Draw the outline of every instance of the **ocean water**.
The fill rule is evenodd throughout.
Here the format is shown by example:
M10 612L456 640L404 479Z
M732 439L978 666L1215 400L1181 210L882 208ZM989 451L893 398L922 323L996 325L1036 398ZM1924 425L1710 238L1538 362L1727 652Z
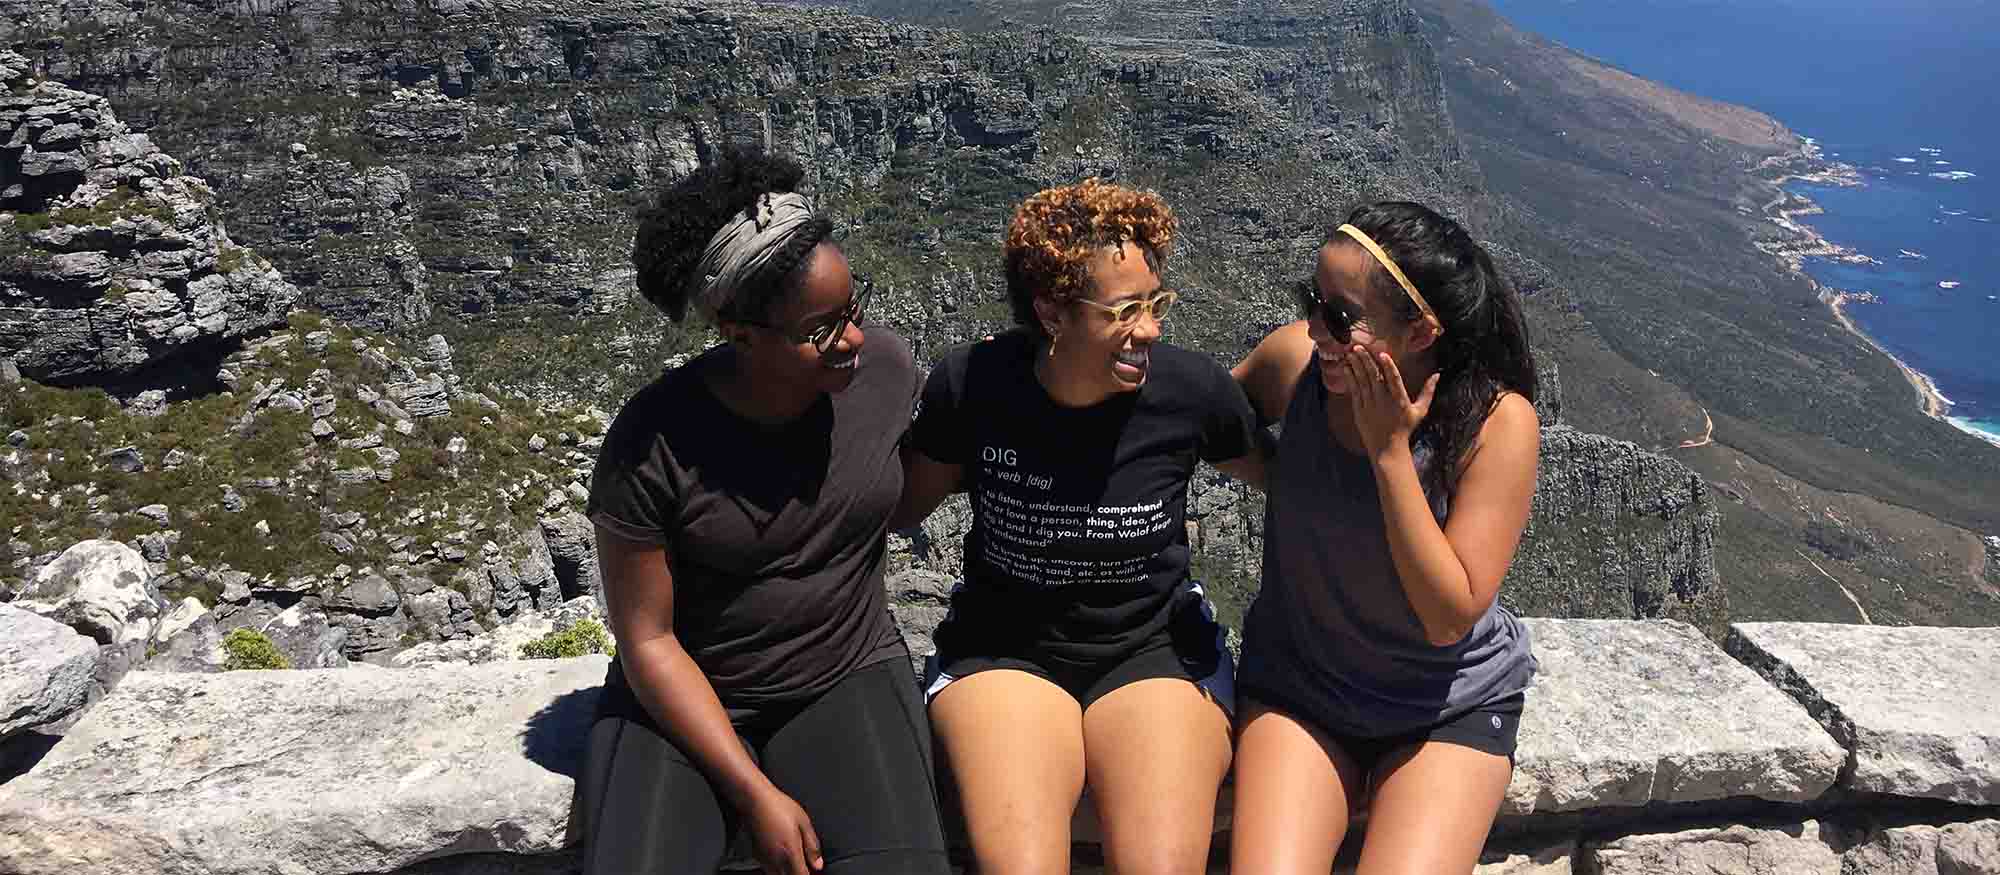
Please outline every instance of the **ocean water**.
M1634 73L1694 93L1759 109L1819 143L1827 157L1856 166L1866 182L1861 188L1793 184L1825 210L1824 214L1801 218L1828 239L1879 260L1879 266L1812 260L1806 271L1825 286L1874 293L1878 303L1851 302L1846 309L1858 326L1902 361L1927 375L1953 404L1947 414L1953 423L2000 445L2000 2L1971 0L1493 0L1495 7L1517 25Z

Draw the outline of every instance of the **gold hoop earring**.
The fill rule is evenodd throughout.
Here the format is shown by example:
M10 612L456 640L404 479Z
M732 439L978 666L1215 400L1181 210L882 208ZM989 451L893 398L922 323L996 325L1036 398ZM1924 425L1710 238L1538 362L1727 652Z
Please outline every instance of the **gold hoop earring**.
M1049 357L1053 358L1055 354L1059 336L1051 333L1051 341L1048 353Z

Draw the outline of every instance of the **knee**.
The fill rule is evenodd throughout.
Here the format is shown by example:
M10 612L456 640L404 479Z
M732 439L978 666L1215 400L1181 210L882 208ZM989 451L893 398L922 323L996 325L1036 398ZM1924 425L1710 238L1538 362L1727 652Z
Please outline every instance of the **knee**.
M1210 846L1209 836L1204 833L1198 838L1173 836L1164 834L1107 840L1104 851L1109 869L1122 875L1200 875L1207 871Z
M976 871L982 875L1067 875L1070 871L1070 862L1066 846L1059 851L1016 846L1012 848L991 850L975 849Z

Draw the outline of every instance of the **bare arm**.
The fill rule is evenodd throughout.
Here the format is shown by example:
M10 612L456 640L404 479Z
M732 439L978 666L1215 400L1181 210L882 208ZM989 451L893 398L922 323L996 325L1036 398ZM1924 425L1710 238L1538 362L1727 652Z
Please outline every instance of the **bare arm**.
M938 462L913 447L905 446L902 450L905 482L903 492L896 512L892 515L890 529L898 530L919 524L949 495L963 490L963 466Z
M769 783L741 743L710 682L679 641L673 630L674 584L669 558L661 547L624 539L599 526L596 534L610 622L618 643L619 659L636 696L656 723L682 744L710 778L741 809Z
M1482 428L1478 444L1462 469L1445 525L1440 529L1423 495L1418 471L1406 442L1372 455L1391 553L1407 597L1431 643L1442 646L1460 641L1494 602L1531 511L1539 449L1539 429L1534 407L1523 397L1510 393L1504 395Z
M662 547L624 539L600 526L596 530L600 566L611 626L618 643L618 657L635 696L655 722L678 744L750 824L766 872L798 875L822 867L818 840L805 813L762 772L743 745L708 678L683 647L673 630L674 582L670 558Z
M1307 333L1307 323L1298 321L1276 329L1231 370L1231 375L1244 390L1261 423L1278 422L1289 404L1300 373L1313 353L1313 344ZM1269 429L1261 426L1252 431L1255 444L1247 456L1215 465L1218 469L1261 490L1266 489L1269 464L1276 454L1276 443Z
M1267 430L1259 428L1253 430L1252 437L1254 442L1246 454L1237 458L1214 463L1218 470L1261 491L1267 487L1267 462L1273 454L1274 444Z
M1281 420L1295 390L1300 374L1313 355L1314 346L1305 321L1296 321L1273 331L1247 356L1232 369L1231 373L1243 388L1261 419L1267 423Z

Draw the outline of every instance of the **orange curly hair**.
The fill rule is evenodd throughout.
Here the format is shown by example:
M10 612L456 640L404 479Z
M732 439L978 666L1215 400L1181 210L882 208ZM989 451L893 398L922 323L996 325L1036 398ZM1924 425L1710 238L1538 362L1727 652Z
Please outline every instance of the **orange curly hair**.
M1012 219L1003 250L1008 294L1016 323L1042 333L1043 328L1033 306L1040 296L1064 303L1089 294L1089 261L1101 249L1129 241L1140 247L1155 273L1166 259L1179 224L1173 212L1156 193L1122 187L1093 177L1074 185L1043 190L1021 203Z

